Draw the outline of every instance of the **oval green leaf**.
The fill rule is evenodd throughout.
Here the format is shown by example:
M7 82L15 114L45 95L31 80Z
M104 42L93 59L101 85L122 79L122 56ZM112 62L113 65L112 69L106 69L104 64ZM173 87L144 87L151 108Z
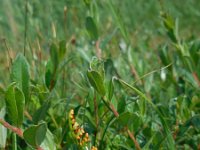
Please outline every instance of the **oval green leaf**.
M105 89L103 79L99 73L95 71L92 71L88 70L87 75L88 78L90 83L98 93L102 96L106 95L105 94Z
M113 79L111 79L108 86L108 96L109 100L111 100L113 96L114 90L114 88Z
M25 98L23 92L17 87L15 83L12 83L8 88L5 95L6 105L8 116L12 123L14 125L18 127L20 127L22 125L24 114Z
M29 65L25 57L21 54L19 54L14 61L11 69L11 79L12 81L17 83L18 85L19 83L19 87L23 92L25 97L26 103L29 101L29 88L30 76L29 71L30 73L29 66Z
M46 123L42 123L38 125L34 125L25 130L23 134L25 140L27 144L33 147L34 148L36 148L41 145L41 144L45 138L47 130L47 126Z
M85 23L86 29L92 41L93 40L97 40L98 38L98 33L96 25L92 17L87 17L86 20L86 25Z

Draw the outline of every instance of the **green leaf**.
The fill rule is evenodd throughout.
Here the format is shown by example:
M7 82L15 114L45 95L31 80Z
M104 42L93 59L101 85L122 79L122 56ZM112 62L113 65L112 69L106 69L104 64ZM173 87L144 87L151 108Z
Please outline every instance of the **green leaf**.
M170 39L175 43L177 43L178 40L177 37L175 29L175 25L176 25L174 20L169 14L165 13L161 13L161 17L163 18L163 23L167 31L167 33Z
M59 60L62 60L64 57L67 49L66 48L66 41L64 40L62 41L60 41L59 44Z
M90 4L91 4L91 0L83 0L86 6L89 8Z
M91 112L94 112L95 108L94 107L94 89L90 89L92 90L89 90L88 97L87 95L88 102Z
M99 73L101 76L104 81L105 72L104 67L104 62L96 57L93 57L90 63L90 69L95 71Z
M12 124L18 127L20 127L22 125L24 114L25 98L23 92L17 87L15 83L12 83L8 88L5 95L6 103L7 110L9 119L11 120Z
M111 100L113 96L114 90L114 88L113 79L111 79L108 86L108 99Z
M124 112L126 107L126 103L125 98L121 98L118 103L117 111L120 113Z
M52 63L51 58L47 63L46 68L45 79L45 83L49 90L50 89L51 89L55 86L56 82L56 73L54 69L53 62Z
M46 137L45 138L41 145L41 147L45 150L56 150L56 145L54 141L54 137L52 133L47 129Z
M11 79L12 81L17 83L17 85L18 83L20 88L23 92L25 97L26 103L29 101L29 92L30 94L29 90L30 74L29 75L30 70L29 69L29 65L25 57L21 54L19 54L14 61L11 69Z
M122 35L126 42L129 43L130 41L130 37L129 39L128 33L125 26L123 22L123 20L120 13L118 12L120 11L117 11L113 4L111 0L109 0L108 3L108 4L110 11L112 14L114 18L118 28L119 28Z
M62 143L63 135L63 131L61 127L58 128L54 130L56 131L53 132L55 140L55 143L60 144Z
M169 14L165 13L161 13L161 16L163 19L164 26L169 30L173 30L175 28L175 24L174 20Z
M200 129L200 115L196 115L191 118L191 123L195 128Z
M45 101L43 105L37 110L36 111L33 116L33 122L37 124L38 122L44 119L50 106L50 102L49 101L47 102Z
M94 71L92 71L88 70L87 72L87 76L89 80L90 83L98 93L102 96L106 95L105 94L105 91L104 82L101 76L98 72Z
M199 62L199 54L198 54L200 50L200 42L198 41L194 41L196 42L193 42L189 49L189 52L192 59L195 65L197 66Z
M46 68L45 79L45 83L48 88L50 87L51 79L52 81L53 71L53 64L51 60L50 59L47 63Z
M164 117L160 111L152 101L141 92L141 91L134 87L124 81L120 79L117 79L120 83L126 86L133 91L139 95L140 97L145 99L155 110L158 114L162 123L163 127L163 129L166 135L165 137L167 141L167 145L169 149L174 150L175 150L175 145L173 137L168 126Z
M88 133L92 133L96 131L97 131L95 122L93 117L93 113L92 115L88 110L86 110L84 115L84 119L85 118L87 123L87 127L85 127L86 131L90 132Z
M140 120L141 120L137 114L132 113L128 112L125 112L121 114L120 113L119 117L117 117L113 123L113 124L117 124L116 123L120 126L122 127L127 126L130 128L133 124L134 125L134 129L137 129L139 126L141 122Z
M159 55L162 62L165 66L171 63L171 61L169 55L169 51L167 46L165 46L159 51Z
M86 17L86 25L85 23L86 29L92 41L93 40L97 40L98 38L98 33L96 25L92 17Z
M25 140L27 144L33 147L34 148L36 148L41 145L41 144L44 140L46 135L47 130L47 126L46 123L41 123L38 125L34 125L26 129L23 134Z
M58 53L58 49L56 44L52 43L50 47L50 52L51 60L53 64L54 70L56 70L58 66L59 62L59 60L58 55L59 57Z
M50 49L50 55L51 57L47 63L46 67L45 80L46 85L49 89L51 91L54 87L56 83L57 75L59 67L59 64L62 59L63 59L66 52L66 43L65 41L61 41L60 43L59 41L59 47L54 43L51 44Z
M150 149L150 145L151 145L154 138L155 138L156 134L154 133L153 135L144 146L142 149L145 150L149 150Z
M183 62L185 63L185 67L192 72L196 71L195 65L191 57L187 56L183 56Z

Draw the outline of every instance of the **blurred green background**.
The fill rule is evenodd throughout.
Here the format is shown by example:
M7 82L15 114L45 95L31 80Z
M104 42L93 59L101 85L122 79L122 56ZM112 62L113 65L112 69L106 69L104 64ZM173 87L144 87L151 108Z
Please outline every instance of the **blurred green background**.
M190 128L192 117L199 113L199 102L200 71L200 40L200 4L198 0L122 0L23 0L0 0L0 89L5 89L10 81L10 73L11 59L14 59L18 52L23 53L25 48L25 55L30 65L31 81L31 85L38 86L40 93L52 96L52 103L56 106L50 117L55 116L61 126L65 128L66 116L70 107L75 108L84 107L90 111L92 117L95 113L91 110L92 105L88 103L93 101L95 93L88 81L87 74L91 61L94 56L102 58L104 63L105 75L105 83L107 84L113 76L119 77L142 91L160 110L167 121L170 131L174 130L174 126L183 124L181 132L176 140L177 148L181 148L185 142L194 149L197 148L199 141L199 125L200 119L196 121L195 129ZM160 126L160 123L155 119L157 114L142 100L137 103L137 99L141 99L138 95L115 83L115 90L114 98L110 101L122 112L126 111L139 114L138 118L142 118L135 130L141 145L145 145L153 135L146 133L146 125L153 122ZM50 46L53 42L57 44L62 40L66 41L67 52L59 65L58 71L55 78L56 82L55 87L52 92L48 90L45 84L45 72L48 68L47 62L53 58L53 53L50 57ZM159 128L152 123L147 130L156 131L154 143L162 143L162 138L165 139L166 134L160 134ZM86 22L88 15L92 18L97 29L89 23L88 31ZM104 105L100 102L101 98L97 96L99 103L100 114L104 112ZM90 34L98 34L98 41L91 40ZM161 12L167 12L173 19L161 16ZM111 129L109 139L116 138ZM175 35L176 40L170 37L169 32ZM33 95L32 102L39 101ZM31 106L30 114L34 114L34 110ZM50 123L52 126L52 131L57 128ZM188 134L185 134L186 131L185 126L187 126ZM90 8L86 3L91 2ZM38 109L41 104L36 103ZM170 25L166 27L167 20ZM172 29L168 28L172 23ZM44 95L42 102L46 100ZM177 119L180 124L176 124ZM143 77L140 81L139 77Z
M155 37L162 33L161 24L159 18L161 9L164 9L169 12L174 17L178 18L181 31L183 33L187 36L198 35L199 31L200 9L200 3L196 0L188 0L184 1L176 0L165 0L161 1L157 0L149 0L148 2L144 0L124 0L126 1L114 0L113 4L119 14L126 29L133 39L143 39ZM87 8L82 0L61 0L57 1L51 0L45 0L41 1L37 0L28 0L28 22L27 37L30 42L34 42L38 39L41 41L49 41L52 37L52 24L56 25L55 26L58 38L69 38L74 34L79 41L85 36L84 32L85 24L85 18L88 14ZM0 32L1 38L5 38L8 42L10 46L17 50L23 49L24 38L25 14L25 0L20 0L16 1L12 0L1 0L0 11ZM114 30L115 24L113 20L112 12L106 0L100 0L102 1L95 0L96 6L93 7L93 11L101 38ZM67 6L67 12L66 23L64 17L64 7Z
M164 43L166 44L169 40L165 32L160 15L161 10L169 13L172 17L177 18L179 33L181 39L188 39L194 37L199 37L200 3L196 0L188 0L184 1L174 0L149 0L148 2L145 0L115 0L111 1L103 0L92 0L93 5L91 7L90 12L83 0L61 0L57 1L51 0L45 0L41 1L37 0L20 0L16 1L12 0L1 0L0 11L0 36L1 40L0 49L0 71L6 73L0 75L0 83L4 84L9 80L8 70L9 62L8 53L6 49L10 49L10 55L13 59L17 52L23 52L25 43L25 32L26 34L26 57L31 61L33 57L38 58L40 54L43 61L47 60L49 45L54 39L71 41L71 40L75 42L75 47L69 47L69 57L73 57L83 63L83 60L90 61L93 56L96 55L95 48L91 43L91 42L85 27L85 20L87 16L92 16L96 23L100 40L103 41L101 44L108 39L111 39L109 43L102 47L103 54L103 58L111 58L115 59L122 55L121 50L123 46L127 47L126 43L131 45L131 49L132 57L130 57L132 63L136 64L136 68L140 76L160 66L156 61L151 61L157 58L154 54L160 46ZM122 67L124 68L128 67L122 62L116 60L118 68ZM127 77L127 71L119 70L122 72L121 77ZM112 12L111 3L117 14ZM77 66L84 68L79 62ZM42 71L44 68L37 67ZM127 39L126 40L122 32L124 33ZM56 33L56 37L54 37L53 33ZM67 8L66 13L63 9ZM82 60L76 58L84 58Z

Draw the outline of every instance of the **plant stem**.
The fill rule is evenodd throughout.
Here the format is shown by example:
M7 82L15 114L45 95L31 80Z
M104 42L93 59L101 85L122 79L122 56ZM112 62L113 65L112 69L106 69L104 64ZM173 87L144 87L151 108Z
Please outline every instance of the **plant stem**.
M102 51L100 47L100 40L97 40L95 44L96 50L96 55L98 59L101 59L102 57Z
M23 134L23 133L22 129L15 127L11 125L7 122L0 118L0 124L2 124L5 128L10 129L13 133L13 138L12 136L13 140L12 138L13 141L12 142L13 146L12 144L13 147L12 148L13 150L17 150L17 145L15 145L16 143L16 135L17 135L23 139L24 139ZM37 150L43 150L43 148L39 147L38 146Z
M138 81L141 86L143 84L142 81L139 76L138 72L136 70L135 66L129 62L130 69L133 76L135 77L136 81Z
M95 120L96 126L96 130L94 134L95 136L94 145L95 145L98 131L99 123L98 110L97 102L96 99L96 95L95 95L93 100L94 102L94 108Z
M132 140L134 143L137 150L141 150L140 146L136 139L134 135L134 133L132 133L127 127L126 129L129 136Z
M9 129L16 134L22 138L23 138L23 131L19 128L13 126L8 123L2 119L0 119L0 122L5 128Z
M192 73L193 77L197 83L198 85L199 87L200 85L200 78L199 80L198 76L196 72L194 72Z
M32 117L26 109L24 112L24 114L31 122L33 120Z
M17 150L17 143L16 134L14 132L12 135L12 150Z
M93 101L94 99L94 110L95 116L96 128L98 128L99 121L98 114L98 108L96 98L96 97L95 95Z
M27 33L27 29L28 25L27 27L28 23L27 19L28 11L28 0L25 0L25 14L24 19L25 23L24 30L25 30L24 35L24 55L25 57L26 47L26 43Z
M105 136L107 130L111 122L115 117L114 115L112 116L111 117L106 124L107 124L102 136L100 143L100 147L99 145L100 149L102 148L103 140Z
M141 148L135 137L133 133L131 133L129 129L127 127L125 128L129 136L132 140L135 145L135 146L137 150L141 150ZM108 102L109 104L110 105L105 105L108 107L109 106L110 111L111 110L116 118L120 115L119 114L112 103L110 102L107 101L107 99L104 95L103 99L106 104Z
M56 121L54 117L51 113L49 113L50 117L51 118L53 122L57 129L58 127L59 129L59 126Z

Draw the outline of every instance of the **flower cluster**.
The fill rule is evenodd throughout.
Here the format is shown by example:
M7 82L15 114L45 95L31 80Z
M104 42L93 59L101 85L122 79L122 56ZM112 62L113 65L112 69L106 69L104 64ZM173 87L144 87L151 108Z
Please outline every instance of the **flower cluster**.
M84 129L80 127L80 125L76 122L74 114L74 110L72 109L71 109L69 114L69 118L70 128L73 133L72 133L77 141L79 142L77 143L81 146L87 145L87 144L90 140L88 133L86 133Z
M92 146L91 150L98 150L97 147L93 146Z

